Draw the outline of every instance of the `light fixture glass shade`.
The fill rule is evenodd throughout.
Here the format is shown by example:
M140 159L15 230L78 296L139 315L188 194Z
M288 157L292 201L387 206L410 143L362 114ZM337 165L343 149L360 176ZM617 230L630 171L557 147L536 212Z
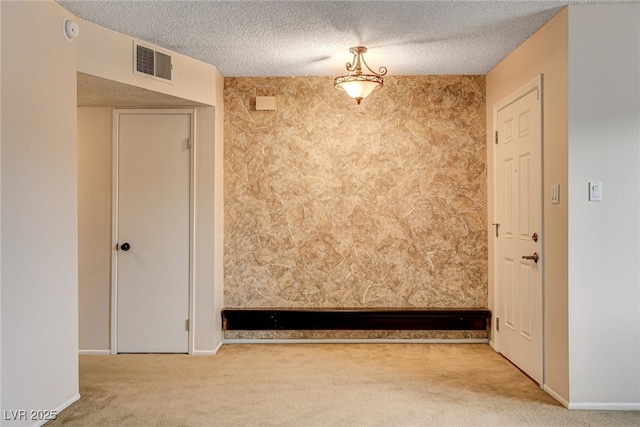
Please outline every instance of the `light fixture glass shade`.
M376 89L382 87L384 82L383 77L387 71L386 67L381 67L378 74L371 70L364 60L363 53L367 52L367 48L362 46L351 47L350 52L354 55L354 59L352 63L347 63L346 67L349 74L338 77L334 79L334 86L345 91L348 95L356 100L358 104L366 97L372 93ZM362 63L368 69L371 74L363 74L362 69Z
M369 95L376 89L382 87L382 80L380 77L380 81L367 79L359 79L355 78L350 80L348 79L343 79L342 81L338 81L339 77L335 82L335 86L345 91L350 97L355 99L358 103ZM349 77L356 77L354 76L346 76ZM359 77L365 77L364 75Z

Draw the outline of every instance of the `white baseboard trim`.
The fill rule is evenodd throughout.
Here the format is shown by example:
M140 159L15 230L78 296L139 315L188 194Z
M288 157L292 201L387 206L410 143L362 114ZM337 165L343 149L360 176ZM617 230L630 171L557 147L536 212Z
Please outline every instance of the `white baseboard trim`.
M80 394L77 394L70 399L66 401L53 410L58 415L72 404L79 400L81 398ZM39 427L45 424L51 420L41 420L32 426L35 427Z
M111 354L111 350L79 350L79 355L109 355Z
M222 344L395 344L393 343L402 344L489 344L488 339L224 339Z
M223 344L221 341L213 350L194 350L192 354L192 355L197 356L207 356L216 355L221 348Z
M542 386L542 389L560 403L564 406L564 407L569 408L569 402L565 399L559 394L545 384L545 385Z
M215 355L217 351L213 350L194 350L192 354L194 356L208 356Z
M640 411L640 402L589 402L587 403L570 403L568 406L569 409L574 410L597 410L620 411Z
M111 350L79 350L79 355L112 355ZM220 349L223 343L221 341L215 349L211 350L194 350L192 355L199 355L197 356L208 355L215 355Z

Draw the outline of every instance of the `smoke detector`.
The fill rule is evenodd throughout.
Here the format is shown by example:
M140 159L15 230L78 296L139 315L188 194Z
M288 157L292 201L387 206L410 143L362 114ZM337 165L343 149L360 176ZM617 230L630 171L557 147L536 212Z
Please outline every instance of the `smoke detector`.
M62 22L62 26L63 34L66 40L71 41L79 36L79 29L78 24L74 21L64 18Z

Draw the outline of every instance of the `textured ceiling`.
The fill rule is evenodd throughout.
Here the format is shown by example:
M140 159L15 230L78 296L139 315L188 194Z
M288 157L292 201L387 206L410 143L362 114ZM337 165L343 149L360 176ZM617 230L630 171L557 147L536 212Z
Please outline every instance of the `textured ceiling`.
M114 30L216 66L225 77L254 76L335 76L345 73L344 64L353 58L348 51L350 46L363 45L370 49L365 58L373 70L385 65L392 75L465 74L485 74L568 3L586 3L582 1L441 1L433 0L409 1L166 1L77 0L57 0L61 5L77 16Z
M152 91L87 74L78 72L77 75L77 106L82 107L143 108L178 108L204 106L206 105L197 102L188 100L157 92Z

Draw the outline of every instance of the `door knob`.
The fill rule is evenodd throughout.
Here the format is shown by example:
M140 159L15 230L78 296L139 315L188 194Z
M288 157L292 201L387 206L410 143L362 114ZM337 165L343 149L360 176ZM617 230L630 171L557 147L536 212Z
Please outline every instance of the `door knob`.
M124 251L128 251L130 248L130 244L128 243L122 243L124 244L120 245L120 249Z
M536 263L538 262L539 256L536 251L534 254L529 256L522 256L522 259L533 260L535 264Z

